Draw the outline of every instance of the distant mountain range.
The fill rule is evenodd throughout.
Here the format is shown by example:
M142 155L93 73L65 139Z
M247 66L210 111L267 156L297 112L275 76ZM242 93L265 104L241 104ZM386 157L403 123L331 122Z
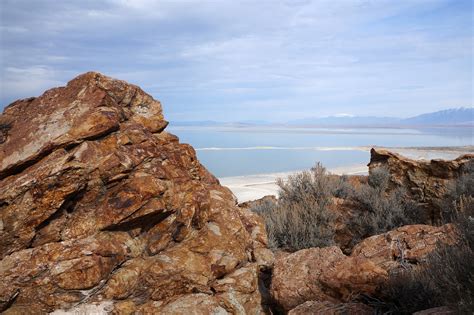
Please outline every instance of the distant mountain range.
M299 119L277 124L264 121L256 120L229 122L221 122L208 120L204 121L177 121L169 123L172 126L224 126L233 127L283 125L292 126L336 127L340 126L365 127L384 127L391 126L395 127L424 126L474 126L474 108L470 107L462 107L443 110L435 112L427 113L408 118L381 117L371 116L338 116L318 117Z
M420 115L403 120L403 123L408 124L421 124L444 125L451 125L468 124L472 125L474 122L474 108L463 108L449 109Z

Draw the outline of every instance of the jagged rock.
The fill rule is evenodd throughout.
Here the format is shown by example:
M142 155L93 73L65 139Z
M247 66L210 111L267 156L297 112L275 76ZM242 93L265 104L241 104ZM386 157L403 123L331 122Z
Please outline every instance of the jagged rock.
M440 223L441 217L441 209L442 201L446 199L446 194L451 183L463 173L465 169L472 166L474 162L474 154L469 154L463 155L454 160L446 160L436 159L429 161L409 159L398 154L385 150L371 148L371 159L369 165L369 172L381 167L387 168L390 174L390 183L391 187L404 187L407 191L408 197L418 202L425 210L426 224Z
M373 236L366 239L354 247L351 256L354 257L363 257L369 259L388 272L390 272L402 267L414 266L422 262L426 258L428 254L435 250L438 243L453 244L456 242L456 232L453 224L447 224L439 227L424 225L412 225L404 226L383 234Z
M273 298L280 307L287 311L307 301L323 301L334 303L347 302L352 297L360 293L372 294L387 277L387 273L368 259L362 258L346 257L337 246L332 247L304 249L288 255L283 255L276 259L274 267L270 291Z
M288 312L288 315L314 315L318 314L337 315L343 315L347 314L356 315L370 315L374 314L374 310L370 307L364 304L360 303L341 303L335 304L330 302L312 301L307 301L293 309Z
M126 313L155 311L172 313L189 311L242 312L257 314L262 311L257 278L260 265L272 264L254 249L266 247L266 237L263 223L247 210L238 208L231 192L222 186L199 162L191 146L179 143L178 138L164 131L167 123L163 118L161 104L136 86L91 72L77 77L66 86L49 90L39 97L18 101L8 106L0 118L0 212L0 310L9 313L40 313L71 309L94 308Z

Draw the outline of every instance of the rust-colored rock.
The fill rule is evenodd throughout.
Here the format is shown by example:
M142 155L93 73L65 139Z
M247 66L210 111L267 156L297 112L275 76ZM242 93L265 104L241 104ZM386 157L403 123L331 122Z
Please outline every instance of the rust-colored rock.
M339 248L334 246L334 247L304 249L280 258L276 259L274 267L270 291L273 298L283 309L290 310L307 301L313 300L337 302L337 300L328 295L321 287L319 282L319 278L325 269L341 260L346 258Z
M456 242L456 232L453 224L447 224L439 227L424 225L410 225L404 226L383 234L373 236L366 239L354 247L351 256L367 258L388 272L395 270L401 267L407 267L410 265L416 265L422 262L426 258L428 254L435 250L438 243L453 244Z
M262 311L257 278L259 267L272 266L272 257L265 251L266 237L263 223L247 210L238 208L230 191L222 186L198 161L192 146L179 143L178 138L164 131L167 123L163 118L161 104L136 86L91 72L77 77L66 86L49 90L39 97L18 101L8 106L0 117L0 276L0 310L10 314L51 312L55 310L84 309L129 313L138 312L185 313L189 311L242 312L257 314Z
M275 303L284 310L294 314L332 314L355 313L366 314L371 313L371 309L363 304L347 304L359 295L372 296L379 296L379 290L387 280L390 273L395 271L399 268L408 268L418 266L434 250L439 243L452 244L456 243L456 231L452 223L440 227L424 225L414 225L404 226L383 234L369 237L354 247L351 256L345 256L338 247L314 248L301 250L294 253L277 253L275 261L270 291Z
M387 278L387 272L373 263L373 262L362 257L358 258L345 256L337 246L332 247L304 249L288 255L283 255L277 258L274 267L271 288L271 294L276 303L286 311L290 310L307 301L321 301L333 303L347 302L358 294L373 294L381 283Z
M373 295L376 293L381 284L387 280L388 276L387 272L372 261L361 257L348 257L343 259L323 272L319 279L320 283L325 286L331 288L334 296L343 301L349 301L360 294Z
M409 159L398 154L385 150L372 148L371 151L371 159L369 165L369 172L381 167L387 168L390 174L390 183L391 187L402 187L406 189L409 197L419 203L425 210L426 224L431 224L440 222L441 216L440 206L445 198L451 183L460 176L466 167L470 164L474 163L474 154L466 154L461 156L454 160L446 160L436 159L429 161Z

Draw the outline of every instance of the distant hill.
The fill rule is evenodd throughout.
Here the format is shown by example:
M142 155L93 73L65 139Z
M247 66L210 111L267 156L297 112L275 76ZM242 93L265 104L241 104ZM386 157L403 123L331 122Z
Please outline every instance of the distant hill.
M379 125L391 125L396 124L400 122L400 118L386 117L364 116L328 116L330 117L312 118L307 118L290 121L287 123L291 125L324 126L356 126Z
M403 124L416 125L474 125L474 108L468 108L462 107L459 108L443 110L431 113L428 113L405 119L401 120Z
M310 117L276 124L261 120L250 120L230 122L221 122L208 120L202 121L174 121L170 122L170 126L187 126L210 127L214 126L225 127L241 127L283 125L291 126L342 127L346 126L353 127L385 127L389 126L394 127L423 126L474 126L474 108L470 107L460 107L423 114L408 118L385 117L369 116L351 116L347 115L341 116L315 117Z
M333 116L317 118L309 118L296 120L288 122L291 125L326 126L441 126L474 125L474 108L461 107L459 108L448 109L430 113L427 113L408 118L381 117L369 116Z
M172 127L177 126L175 127L188 126L217 126L222 125L222 122L215 121L209 120L203 120L199 121L170 121L169 125Z
M231 122L223 122L208 120L199 120L195 121L170 121L170 127L185 127L189 126L200 127L214 127L212 126L238 127L255 126L272 125L269 122L261 120L247 120Z

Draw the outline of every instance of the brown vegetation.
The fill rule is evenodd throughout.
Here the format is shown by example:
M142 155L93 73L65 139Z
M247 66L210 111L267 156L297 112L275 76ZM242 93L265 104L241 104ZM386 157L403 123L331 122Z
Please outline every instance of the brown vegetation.
M331 246L334 242L334 232L331 226L335 218L334 214L328 211L328 207L332 201L332 197L337 187L336 182L327 173L326 169L318 164L309 171L305 171L288 177L286 181L281 180L277 181L280 188L280 197L276 203L269 201L263 203L251 209L255 212L259 214L264 218L269 239L269 245L273 248L282 248L293 251L305 248Z
M358 189L353 189L351 198L355 200L359 206L355 211L354 216L350 218L348 224L354 233L353 243L354 245L366 238L373 235L380 234L404 225L424 223L427 219L422 217L422 213L414 202L407 198L405 189L400 187L389 190L389 178L390 174L386 168L380 168L372 171L368 178L368 184L362 186Z
M368 178L368 183L358 182L357 186L345 176L337 176L329 174L321 164L317 163L310 171L304 171L290 176L285 180L280 179L277 183L279 187L279 199L275 202L268 200L252 207L253 211L261 215L265 221L270 244L274 248L280 248L293 251L305 248L327 246L334 245L335 229L337 214L331 208L335 198L350 200L358 206L346 220L346 224L354 235L353 240L354 245L359 241L369 236L382 233L407 224L423 223L423 219L419 215L417 206L404 197L405 193L401 187L388 191L388 181L389 175L387 169L373 170Z

